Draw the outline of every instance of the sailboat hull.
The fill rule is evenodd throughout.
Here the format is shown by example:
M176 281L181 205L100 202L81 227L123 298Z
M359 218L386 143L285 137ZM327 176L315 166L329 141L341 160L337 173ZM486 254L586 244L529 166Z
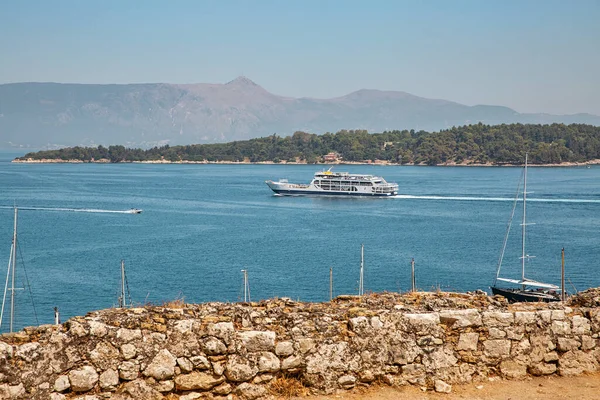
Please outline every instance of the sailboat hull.
M518 289L501 288L495 287L491 287L492 293L495 295L500 295L506 298L510 303L519 302L555 302L560 301L559 296L545 291L538 291Z

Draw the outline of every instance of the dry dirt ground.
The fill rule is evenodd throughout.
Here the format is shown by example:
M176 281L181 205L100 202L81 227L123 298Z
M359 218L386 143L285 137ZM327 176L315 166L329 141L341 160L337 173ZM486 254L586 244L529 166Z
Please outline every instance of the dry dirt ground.
M541 400L600 400L600 373L574 377L544 377L534 378L522 381L499 381L453 386L452 394L446 394L422 391L417 387L403 387L399 388L379 387L361 390L357 388L353 391L327 396L311 396L293 398L297 400L435 400Z

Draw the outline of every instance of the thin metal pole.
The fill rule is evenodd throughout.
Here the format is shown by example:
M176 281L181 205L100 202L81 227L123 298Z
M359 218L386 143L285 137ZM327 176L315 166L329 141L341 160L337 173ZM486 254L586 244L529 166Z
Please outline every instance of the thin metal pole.
M6 298L6 295L9 289L8 288L8 283L10 278L10 274L12 263L13 249L11 244L10 254L8 263L7 272L4 291L2 302L2 306L0 312L0 328L2 327L3 317Z
M124 309L125 305L125 273L124 260L121 260L121 294L119 298L119 307Z
M364 244L361 244L361 262L360 266L359 287L359 294L360 296L364 295Z
M528 157L528 153L526 153L524 175L524 180L523 201L523 205L522 228L522 282L526 281L525 280L525 246L526 224L526 207L527 185L527 171ZM523 284L521 289L525 290L525 284Z
M247 302L248 300L248 283L247 274L247 270L241 270L242 273L243 271L244 279L244 302Z
M12 267L11 298L11 306L10 323L10 327L9 331L12 333L13 332L14 314L14 310L15 306L14 302L15 288L15 280L16 258L17 234L17 226L18 210L15 206L14 213L14 223L13 242L12 251L13 249L12 262Z
M330 301L332 301L333 293L333 282L332 267L330 267L329 286L329 293Z
M415 262L413 257L411 260L411 291L414 292L416 291L415 269Z
M561 301L565 302L566 297L565 286L565 271L564 267L565 253L564 248L562 248L561 255L562 262L561 263Z

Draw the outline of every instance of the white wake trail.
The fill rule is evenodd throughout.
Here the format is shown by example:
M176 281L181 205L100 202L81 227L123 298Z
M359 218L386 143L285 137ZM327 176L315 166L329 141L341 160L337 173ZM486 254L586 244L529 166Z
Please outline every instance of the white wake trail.
M397 195L392 197L398 199L406 199L429 200L440 200L463 201L483 201L506 202L511 202L515 199L496 197L479 197L457 196L433 196L401 195ZM587 203L600 204L600 200L592 199L551 199L529 198L526 200L533 202L556 203ZM522 199L518 200L522 202Z
M134 209L128 210L114 210L98 209L76 208L59 208L37 207L16 207L20 210L45 211L58 211L77 212L100 213L108 213L129 214L133 214L138 213ZM9 209L13 209L13 206L0 206L0 208Z

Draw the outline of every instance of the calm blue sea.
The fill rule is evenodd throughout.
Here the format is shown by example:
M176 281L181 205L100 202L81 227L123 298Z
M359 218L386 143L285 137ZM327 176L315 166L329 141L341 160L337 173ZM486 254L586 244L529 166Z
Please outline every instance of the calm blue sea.
M263 181L287 177L290 181L309 182L318 166L252 165L148 165L133 164L37 165L12 164L8 161L22 153L1 153L0 158L0 206L125 210L135 207L145 210L142 214L21 210L19 216L17 283L32 288L17 292L16 326L35 325L34 302L39 324L53 322L53 307L59 307L62 319L116 305L120 279L120 259L125 260L130 291L134 303L159 303L182 297L188 302L238 301L242 293L243 269L248 269L252 300L284 296L307 301L328 300L329 268L333 268L335 295L357 293L361 243L365 246L365 291L405 291L409 289L411 257L415 259L418 287L426 290L438 287L451 291L487 290L493 280L521 168L354 166L340 166L335 169L376 174L398 183L403 197L383 199L275 197ZM528 223L527 253L537 256L528 265L528 277L560 284L560 252L565 247L568 290L600 286L600 167L574 168L530 168L529 175ZM13 210L0 207L0 283L4 285L12 238ZM503 268L505 277L520 276L520 225L515 221ZM6 310L3 331L7 326Z

